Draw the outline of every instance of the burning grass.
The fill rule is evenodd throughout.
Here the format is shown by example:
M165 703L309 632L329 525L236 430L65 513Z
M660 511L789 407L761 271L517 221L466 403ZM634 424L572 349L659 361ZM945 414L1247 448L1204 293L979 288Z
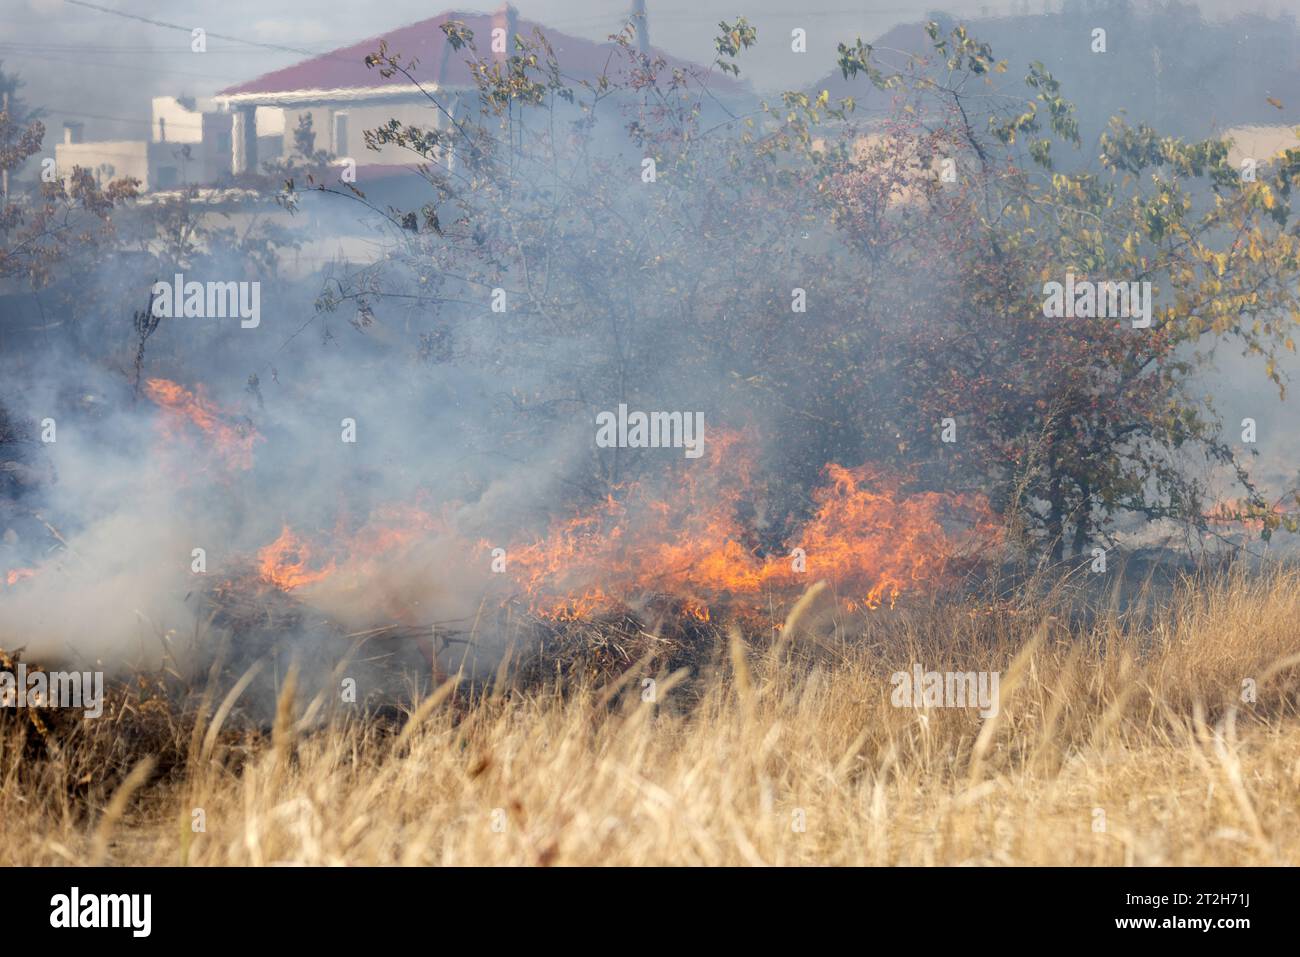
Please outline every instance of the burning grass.
M1164 604L1075 626L1050 596L1030 602L908 604L862 616L814 594L793 609L781 633L755 635L700 622L690 656L668 641L659 657L620 643L652 631L637 619L555 624L533 667L506 667L486 687L448 681L412 700L399 718L333 706L285 675L272 729L237 728L229 695L191 692L184 706L168 692L111 704L104 719L65 730L56 750L31 747L31 729L9 715L0 727L0 840L6 864L84 862L226 864L501 864L1293 864L1300 860L1300 638L1300 571L1279 569L1254 577L1236 574L1191 582ZM1000 671L1000 708L985 722L971 709L895 707L889 676L916 663L934 671ZM77 780L110 753L114 772ZM632 665L613 670L595 666L604 653ZM192 831L195 809L202 809L206 830ZM1256 699L1242 700L1249 679Z
M201 385L192 391L170 380L152 377L145 384L145 394L163 411L158 425L166 443L183 442L200 448L230 470L246 470L252 468L255 445L264 439L250 422L236 418L212 402Z
M534 541L509 548L507 573L519 582L540 616L578 621L644 594L679 596L684 614L708 622L718 606L754 605L773 593L794 599L811 580L832 580L847 609L874 609L893 604L903 593L944 583L971 555L998 542L999 528L983 496L905 490L901 481L864 467L848 468L829 462L823 471L823 483L811 493L811 512L793 525L778 548L760 542L753 526L740 517L753 510L754 463L749 435L729 432L711 445L709 467L703 478L688 468L664 492L633 483L594 508L552 524L547 533Z

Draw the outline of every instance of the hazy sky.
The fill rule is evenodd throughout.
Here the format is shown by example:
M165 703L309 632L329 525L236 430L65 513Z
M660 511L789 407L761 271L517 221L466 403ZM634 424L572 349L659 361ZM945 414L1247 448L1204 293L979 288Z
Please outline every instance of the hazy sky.
M156 95L209 95L220 88L299 61L301 56L210 37L206 54L190 52L190 26L242 39L324 52L454 8L441 0L315 0L93 0L97 5L187 28L172 29L82 7L69 0L0 0L0 62L25 78L27 100L46 109L52 137L68 118L85 122L87 139L143 139L149 130L149 98ZM647 0L652 42L677 55L707 64L713 58L712 41L718 20L744 13L759 29L760 46L741 60L745 74L760 91L780 90L816 80L832 69L836 42L860 36L869 41L900 22L917 22L936 7L969 19L1019 10L1021 0L949 0L945 2L822 0ZM515 0L521 15L567 33L599 40L623 26L630 3L619 0ZM1199 6L1210 16L1232 11L1300 11L1300 0L1205 0ZM801 55L789 51L789 31L797 25L808 30L809 52ZM1061 0L1028 0L1029 12L1058 8ZM494 9L498 3L470 1L460 9Z

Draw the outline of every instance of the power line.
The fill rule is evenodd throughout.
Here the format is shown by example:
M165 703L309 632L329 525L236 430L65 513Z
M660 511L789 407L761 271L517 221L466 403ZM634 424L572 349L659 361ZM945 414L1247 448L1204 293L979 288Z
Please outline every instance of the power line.
M71 116L88 119L95 119L129 123L153 127L153 121L136 117L127 117L97 114L42 105L41 109L48 113L66 116ZM183 123L176 120L169 120L168 128L191 130L199 129L201 125L196 116L195 122L189 123Z
M45 106L41 108L47 112L59 115L79 117L85 119L96 119L138 124L152 127L152 121L141 119L137 117L133 118L87 113Z
M160 47L156 44L140 45L121 45L111 46L94 42L78 43L36 43L0 41L0 52L11 50L26 52L72 53L80 55L99 54L111 55L126 54L151 54L169 56L188 56L193 55L190 51L181 49ZM224 55L253 56L255 52L230 49L209 50L205 55L220 54Z
M102 6L82 0L63 0L66 3L160 27L176 30L192 35L193 27L158 20ZM205 31L207 36L224 40L277 51L312 57L319 56L318 52L309 50L262 42L209 31Z

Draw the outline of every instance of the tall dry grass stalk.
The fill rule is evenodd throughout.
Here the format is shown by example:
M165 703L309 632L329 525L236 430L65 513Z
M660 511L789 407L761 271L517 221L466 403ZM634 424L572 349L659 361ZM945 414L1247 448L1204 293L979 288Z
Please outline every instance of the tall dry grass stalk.
M0 739L0 858L8 865L103 860L113 863L266 864L1275 864L1300 862L1300 573L1280 572L1193 583L1144 620L1114 614L1087 628L1072 627L1047 604L1014 608L950 605L837 620L833 603L807 601L765 645L725 632L701 674L660 673L603 686L508 688L505 674L482 692L448 682L412 706L404 728L358 719L343 708L313 729L294 723L293 680L285 686L271 741L260 735L228 743L218 733L232 707L227 698L205 726L176 728L182 761L145 785L142 770L114 788L71 797L63 785L79 744L41 770L9 739ZM1000 709L985 721L972 709L895 707L889 676L917 662L930 671L1000 671ZM206 831L192 832L195 807L202 807ZM1242 700L1246 680L1255 682L1255 701Z

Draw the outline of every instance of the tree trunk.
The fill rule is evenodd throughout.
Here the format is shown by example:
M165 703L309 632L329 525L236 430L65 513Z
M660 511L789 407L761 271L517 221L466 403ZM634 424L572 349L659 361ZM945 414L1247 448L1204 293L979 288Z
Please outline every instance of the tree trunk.
M1091 494L1090 486L1085 482L1080 482L1080 494L1081 500L1077 509L1073 549L1076 556L1082 557L1088 545L1091 532L1090 522Z

